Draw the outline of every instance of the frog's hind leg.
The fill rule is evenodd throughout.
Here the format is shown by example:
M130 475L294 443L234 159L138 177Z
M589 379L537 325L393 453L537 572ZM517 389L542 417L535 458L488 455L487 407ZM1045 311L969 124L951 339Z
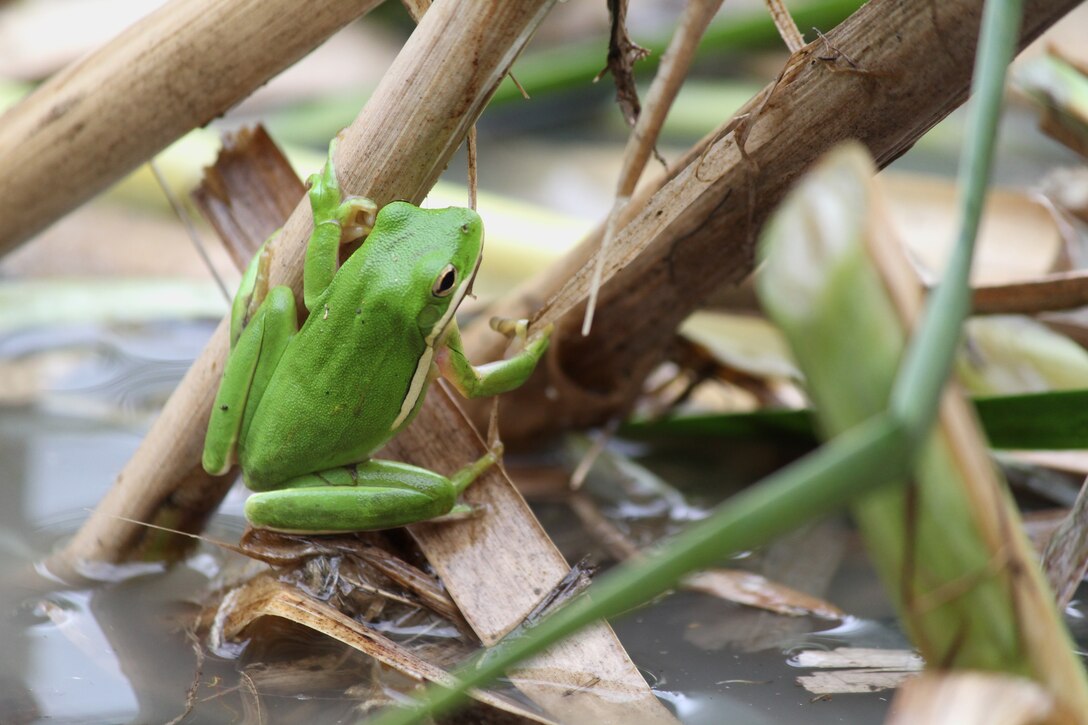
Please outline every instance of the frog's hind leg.
M429 470L398 462L371 460L352 466L301 476L284 483L278 489L252 494L246 502L245 511L247 519L256 527L295 533L330 533L386 529L453 514L462 515L471 511L470 507L456 504L456 496L495 461L495 453L489 453L448 478Z
M251 417L244 414L259 401L284 350L297 329L296 307L292 291L286 286L277 286L269 290L253 318L242 332L228 357L209 421L202 461L204 469L214 475L225 474L234 463L238 442L244 438L243 422Z

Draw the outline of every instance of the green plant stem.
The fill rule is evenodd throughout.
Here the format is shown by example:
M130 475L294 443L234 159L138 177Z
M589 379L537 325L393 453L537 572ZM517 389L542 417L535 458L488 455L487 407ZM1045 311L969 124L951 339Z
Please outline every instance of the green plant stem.
M963 322L970 309L969 274L992 161L1007 68L1014 54L1022 10L1021 0L990 1L985 3L972 85L973 100L967 124L967 140L959 170L960 224L958 237L941 282L926 305L918 332L909 344L891 396L890 409L914 433L916 443L925 437L936 416L939 398L950 373Z
M463 690L490 682L513 665L546 649L550 644L599 619L615 616L670 589L688 572L713 565L732 553L766 542L815 517L830 513L862 492L870 491L879 482L889 482L906 474L911 461L904 454L904 430L891 416L879 415L724 503L714 515L676 537L659 555L651 556L642 565L623 565L594 583L590 590L540 622L527 635L499 645L456 673L462 690L429 689L423 702L408 708L387 711L374 721L376 725L402 725L447 711L463 700Z

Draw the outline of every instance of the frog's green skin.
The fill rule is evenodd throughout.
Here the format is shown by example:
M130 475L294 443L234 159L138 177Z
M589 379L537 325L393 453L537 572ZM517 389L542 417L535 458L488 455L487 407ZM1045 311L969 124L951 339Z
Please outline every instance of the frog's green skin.
M400 201L381 208L363 245L336 270L339 246L366 231L344 232L370 203L357 197L341 202L330 151L329 160L322 174L313 176L309 193L315 224L304 265L304 301L310 313L299 330L294 297L289 287L274 287L262 296L268 254L259 254L246 274L232 313L232 346L211 416L203 456L204 469L213 474L226 473L237 460L247 486L256 491L246 503L246 516L254 526L292 532L319 533L381 529L460 512L456 496L497 459L492 451L448 478L410 465L370 459L371 455L412 421L433 378L441 372L465 396L490 396L522 385L547 347L550 328L531 338L512 358L477 368L465 359L453 314L468 291L482 256L482 222L474 211L462 208L424 210ZM251 314L253 289L263 299Z

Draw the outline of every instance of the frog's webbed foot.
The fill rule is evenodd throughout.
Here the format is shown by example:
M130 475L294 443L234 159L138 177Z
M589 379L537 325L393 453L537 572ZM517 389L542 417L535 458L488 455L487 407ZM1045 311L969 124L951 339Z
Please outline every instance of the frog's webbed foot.
M549 323L540 328L534 330L532 335L528 335L529 320L497 317L493 317L489 322L492 329L507 337L518 341L524 349L537 341L542 341L545 347L554 329L554 323Z
M350 243L367 235L372 230L377 211L377 204L371 200L360 196L350 196L342 201L340 188L335 169L334 156L337 140L333 139L329 146L328 158L321 172L311 175L308 180L308 192L315 228L323 224L332 223L340 228L340 244Z
M353 242L369 234L375 221L378 206L371 200L356 196L341 200L341 190L338 182L333 160L336 143L335 139L330 143L328 158L322 172L310 176L308 194L313 218L314 226L307 248L304 269L304 301L308 310L313 311L318 300L332 282L339 265L340 249L342 245Z
M342 245L351 243L367 236L373 228L378 209L377 204L370 199L358 196L349 196L337 208L337 220L341 228L340 243Z
M231 310L230 350L233 350L242 333L256 315L269 290L269 273L272 258L271 243L279 234L278 229L260 247L248 266L233 300Z
M450 323L445 334L443 349L436 355L435 362L441 375L449 382L466 398L489 397L510 391L524 383L532 373L548 346L554 325L549 324L528 334L528 320L513 320L496 318L491 321L493 329L519 340L522 347L509 358L477 366L471 364L465 356L459 330L455 323Z
M485 513L487 508L487 504L479 505L475 505L464 503L458 503L453 506L448 513L428 520L427 523L443 523L477 518Z

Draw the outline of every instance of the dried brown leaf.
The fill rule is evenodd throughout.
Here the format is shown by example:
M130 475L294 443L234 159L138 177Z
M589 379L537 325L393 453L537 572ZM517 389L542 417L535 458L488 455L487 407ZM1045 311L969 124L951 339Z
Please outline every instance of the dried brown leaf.
M224 136L223 146L214 165L206 169L203 179L192 195L197 207L222 239L239 269L245 269L259 246L284 223L305 193L305 187L281 151L261 125Z
M722 599L788 616L804 616L813 615L827 619L840 620L845 618L845 613L833 604L822 599L774 582L761 575L738 570L724 569L713 569L694 574L684 581L684 589L703 592Z
M242 637L244 630L261 617L279 617L314 630L345 644L420 682L427 681L453 688L457 680L445 670L427 662L381 634L345 615L324 603L311 599L268 575L254 578L225 598L216 619L220 628L213 635L228 641ZM527 709L503 696L481 690L471 690L469 694L478 701L534 722L551 723L555 721Z
M628 124L634 126L640 114L640 105L633 74L633 65L651 52L633 42L628 34L626 23L628 0L608 0L611 23L610 41L606 67L598 74L597 81L606 73L612 74L616 89L616 100Z

